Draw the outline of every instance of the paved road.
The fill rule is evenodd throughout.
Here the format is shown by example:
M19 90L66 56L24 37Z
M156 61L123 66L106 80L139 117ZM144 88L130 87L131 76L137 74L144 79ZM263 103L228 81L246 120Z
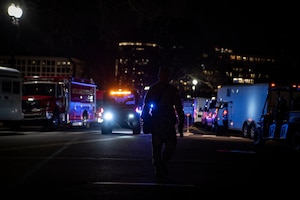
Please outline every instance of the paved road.
M178 139L178 147L175 155L169 166L169 176L162 180L156 178L151 163L151 135L132 135L125 132L116 132L111 135L102 135L100 130L93 130L80 130L49 132L30 131L14 133L7 131L0 131L0 173L1 193L13 198L48 199L60 198L73 199L146 199L163 198L163 194L169 198L179 198L190 199L210 197L232 198L236 197L243 198L268 196L268 197L284 195L288 197L298 190L293 190L299 179L299 155L286 146L275 143L268 143L264 149L258 149L253 146L252 141L244 138L231 136L216 136L212 133L185 131L185 137Z

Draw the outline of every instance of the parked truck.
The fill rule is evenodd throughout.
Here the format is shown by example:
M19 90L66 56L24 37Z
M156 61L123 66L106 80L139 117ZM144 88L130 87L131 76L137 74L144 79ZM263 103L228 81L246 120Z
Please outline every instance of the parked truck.
M228 129L231 130L240 131L244 137L252 138L255 145L263 145L267 140L272 140L287 144L299 151L300 139L300 86L295 84L293 85L267 83L262 84L244 85L234 85L224 86L218 89L218 100L219 105L217 115L215 122L215 127L217 132Z
M219 86L217 93L217 102L215 108L217 110L215 119L214 124L214 129L217 134L222 134L226 131L230 130L231 131L240 132L243 137L253 137L253 129L256 125L259 120L268 94L269 83L263 83L261 84L254 84L232 85L227 85Z
M96 121L96 85L92 80L79 78L59 76L28 76L24 77L23 84L22 109L24 116L23 125L40 125L43 127L51 130L66 126L73 126L89 128L91 124Z

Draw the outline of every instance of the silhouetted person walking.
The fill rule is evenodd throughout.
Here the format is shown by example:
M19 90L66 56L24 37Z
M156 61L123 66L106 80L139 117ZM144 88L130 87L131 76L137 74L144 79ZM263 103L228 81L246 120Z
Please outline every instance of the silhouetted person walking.
M169 83L170 70L166 67L160 67L158 76L158 80L155 84L151 86L145 97L144 102L144 107L148 107L152 104L152 144L152 152L153 164L155 167L157 177L162 177L167 175L167 166L168 162L172 157L175 151L177 143L176 126L177 123L178 130L181 136L183 136L184 113L182 104L180 96L177 88Z

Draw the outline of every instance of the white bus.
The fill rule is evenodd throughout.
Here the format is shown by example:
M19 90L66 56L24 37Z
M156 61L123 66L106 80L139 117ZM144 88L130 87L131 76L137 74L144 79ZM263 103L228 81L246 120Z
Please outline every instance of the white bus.
M0 66L0 127L15 129L19 128L23 119L22 106L22 80L23 82L22 74L19 70L12 68Z

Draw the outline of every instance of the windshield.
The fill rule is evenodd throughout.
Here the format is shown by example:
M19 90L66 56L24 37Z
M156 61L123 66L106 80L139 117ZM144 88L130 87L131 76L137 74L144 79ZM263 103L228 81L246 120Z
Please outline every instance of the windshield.
M133 94L129 95L123 96L110 96L109 100L108 98L106 102L107 103L112 105L121 106L134 106L135 104L135 99Z
M51 96L55 96L55 84L44 84L38 83L36 84L24 84L23 87L23 94L24 96L29 95L40 95Z
M106 93L103 100L104 106L124 107L135 107L137 104L136 97L134 93L124 94L110 94Z
M300 91L298 90L287 90L281 89L283 90L271 90L269 93L269 95L268 106L270 110L276 110L283 106L284 107L290 111L299 111L300 109Z

